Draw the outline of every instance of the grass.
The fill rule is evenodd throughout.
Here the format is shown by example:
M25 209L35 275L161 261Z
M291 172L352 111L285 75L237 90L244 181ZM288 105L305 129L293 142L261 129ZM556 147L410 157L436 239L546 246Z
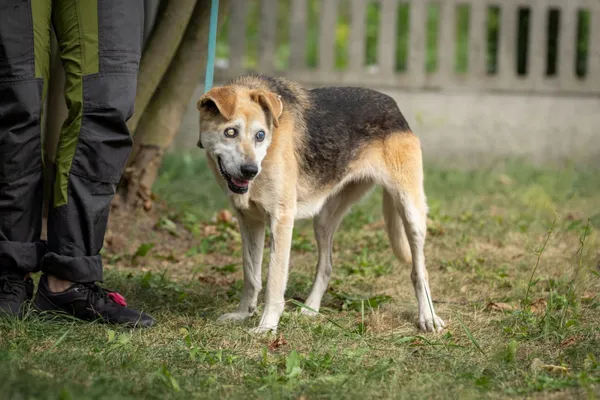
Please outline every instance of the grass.
M160 323L149 331L136 331L89 323L44 320L30 312L23 321L0 320L0 391L2 398L71 399L94 398L120 399L131 398L445 398L593 398L600 393L600 273L599 268L600 182L595 171L582 171L571 165L558 169L540 169L518 162L508 162L471 172L427 167L426 188L431 209L426 254L435 308L449 326L441 335L419 333L414 326L416 305L407 267L393 259L381 222L381 193L377 190L353 208L336 236L332 282L320 316L312 320L297 313L310 288L316 257L310 222L299 223L294 236L291 274L286 298L290 299L277 336L252 336L247 331L259 318L240 324L217 325L216 318L236 305L241 289L240 239L234 223L227 215L210 220L226 203L200 157L168 157L156 186L157 194L172 207L143 244L127 250L106 253L106 285L126 294L129 302L153 313Z

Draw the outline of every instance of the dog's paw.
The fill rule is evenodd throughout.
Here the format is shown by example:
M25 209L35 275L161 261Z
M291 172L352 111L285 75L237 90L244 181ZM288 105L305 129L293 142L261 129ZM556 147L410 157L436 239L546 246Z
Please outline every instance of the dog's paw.
M419 330L426 332L441 332L445 326L445 322L441 318L434 314L432 317L429 313L426 315L419 315Z
M256 335L262 335L270 333L276 333L277 331L277 326L270 326L260 325L260 326L253 328L249 330L250 333Z
M230 313L227 313L220 316L217 320L217 322L238 321L242 321L252 316L252 314L247 312L234 312Z
M305 308L302 308L300 311L301 314L304 315L311 317L314 317L318 315L318 310L309 309Z

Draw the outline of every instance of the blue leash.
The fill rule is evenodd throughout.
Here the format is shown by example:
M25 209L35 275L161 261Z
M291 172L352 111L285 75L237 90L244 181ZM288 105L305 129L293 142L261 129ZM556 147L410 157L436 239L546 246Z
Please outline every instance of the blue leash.
M211 5L210 23L209 30L208 48L207 61L207 65L206 69L204 91L207 92L212 88L214 76L214 68L216 52L217 29L218 19L219 0L212 0Z

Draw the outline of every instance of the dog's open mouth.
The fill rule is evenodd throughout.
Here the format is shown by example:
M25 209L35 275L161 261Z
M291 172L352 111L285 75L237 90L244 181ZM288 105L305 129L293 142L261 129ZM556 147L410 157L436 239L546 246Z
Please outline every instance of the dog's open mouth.
M226 181L230 190L237 194L243 194L247 192L249 188L250 180L239 179L234 177L228 173L222 164L220 156L219 158L218 156L217 161L219 168L220 173Z

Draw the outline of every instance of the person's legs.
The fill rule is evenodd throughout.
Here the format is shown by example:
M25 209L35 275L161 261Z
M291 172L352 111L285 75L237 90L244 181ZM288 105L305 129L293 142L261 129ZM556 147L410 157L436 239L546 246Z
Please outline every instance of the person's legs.
M154 321L147 315L127 308L112 294L100 289L94 283L103 281L101 252L111 203L132 146L132 141L126 122L132 115L135 98L137 74L141 52L143 21L143 0L54 0L52 17L66 74L66 98L69 114L62 128L56 156L56 174L51 196L48 220L48 252L42 260L42 269L45 273L40 282L36 304L43 310L60 309L83 319L102 319L116 323L151 325Z
M43 163L41 137L41 123L42 107L49 66L51 0L0 2L0 310L12 314L18 313L23 302L32 296L33 286L28 274L39 269L41 260L45 253L45 247L40 241L42 218L42 179Z

